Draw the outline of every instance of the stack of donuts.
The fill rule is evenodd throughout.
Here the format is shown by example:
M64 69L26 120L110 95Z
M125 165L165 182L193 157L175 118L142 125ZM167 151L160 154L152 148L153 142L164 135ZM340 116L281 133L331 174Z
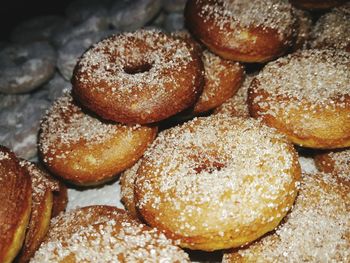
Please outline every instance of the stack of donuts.
M43 168L18 158L7 148L0 148L0 182L7 191L0 193L5 201L5 208L0 208L0 261L43 262L181 262L200 261L195 255L215 256L214 261L233 262L350 262L350 4L345 1L229 0L188 0L184 8L185 30L169 33L156 29L144 28L110 35L90 46L80 57L75 66L71 80L72 87L53 103L41 121L38 137L39 161ZM83 189L98 187L119 179L123 209L105 205L94 205L65 212L66 198L64 185ZM312 159L314 169L307 169L302 158Z

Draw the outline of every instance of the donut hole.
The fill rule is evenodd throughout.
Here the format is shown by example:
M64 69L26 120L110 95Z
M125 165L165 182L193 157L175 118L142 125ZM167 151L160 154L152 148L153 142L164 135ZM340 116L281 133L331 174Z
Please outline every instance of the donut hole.
M192 169L197 173L195 174L199 174L203 172L211 174L215 172L216 171L221 171L225 166L224 164L217 162L213 161L215 162L204 162L200 163Z
M153 66L153 63L146 62L142 62L137 64L128 65L123 68L124 72L128 74L133 75L141 73L144 73L150 71Z

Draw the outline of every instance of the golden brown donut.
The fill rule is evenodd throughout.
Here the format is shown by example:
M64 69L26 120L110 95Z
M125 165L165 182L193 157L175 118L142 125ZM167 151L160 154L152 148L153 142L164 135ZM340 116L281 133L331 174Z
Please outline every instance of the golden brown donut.
M319 18L313 28L311 36L310 46L313 48L331 48L342 49L350 52L350 3L349 3L341 7L335 8L330 12L326 13Z
M209 111L221 105L225 101L233 96L237 91L242 84L244 77L244 67L240 63L227 60L223 59L207 50L202 52L202 59L204 66L204 70L205 74L204 79L204 84L203 91L198 100L195 104L193 109L193 113L197 114Z
M137 171L140 165L142 158L139 161L130 168L123 172L120 177L120 186L121 200L126 209L133 217L138 218L139 218L139 215L135 205L134 190L134 185L137 174Z
M247 247L227 253L223 257L223 263L238 262L243 262L247 263L254 262L279 262L283 263L296 262L350 262L350 209L349 186L339 183L329 174L321 174L303 175L298 197L292 210L286 217L281 225L271 234L264 237L258 241Z
M315 161L316 166L320 171L334 174L335 175L342 180L347 182L350 183L350 148L346 148L348 149L342 149L335 151L328 151L321 153L317 154L314 159Z
M190 262L187 254L175 245L160 232L145 225L133 219L123 210L109 206L91 206L74 210L58 216L52 220L50 230L47 237L31 261L36 263L43 262L128 262Z
M269 63L252 82L249 89L248 102L250 113L253 117L260 118L268 125L277 129L288 136L293 143L306 147L332 149L350 146L350 54L340 50L326 50L303 50Z
M124 33L112 36L101 41L85 52L77 64L72 80L74 97L78 99L80 103L104 118L123 123L136 123L143 124L155 122L165 119L193 105L202 91L202 63L198 55L185 41L171 37L159 31L149 30L139 30L132 33Z
M250 117L247 101L248 93L248 89L250 85L251 82L256 75L254 74L249 74L251 75L246 75L245 79L242 85L239 89L236 94L226 101L220 106L218 107L214 110L214 114L226 114L230 116L237 116L246 117L246 118Z
M10 150L3 146L0 146L0 198L1 202L0 209L0 262L5 263L12 262L22 246L25 236L26 229L29 221L31 209L32 197L31 199L32 190L30 177L20 165L18 159Z
M287 1L271 0L266 1L254 0L234 0L230 1L218 0L188 0L185 10L186 27L192 32L195 37L208 47L208 49L224 58L244 62L264 62L275 59L285 53L291 45L293 40L293 32L295 25L295 20L291 6Z
M289 2L298 8L312 10L319 10L328 9L341 5L349 0L289 0Z
M53 206L53 192L59 190L58 182L50 177L47 173L40 169L37 165L24 160L19 163L31 177L32 193L32 203L31 214L23 246L20 253L16 258L16 262L28 262L35 252L38 249L48 230L51 218L51 214Z
M291 144L281 135L274 130L253 119L235 118L222 115L197 118L182 125L161 132L150 148L145 152L136 176L134 189L136 206L143 219L150 225L163 231L167 236L180 242L180 246L192 249L209 251L240 246L253 241L276 227L292 205L297 192L296 183L300 175L300 168L297 154Z
M87 113L83 112L81 108L74 103L72 98L68 93L56 101L45 117L41 124L41 131L39 135L39 149L43 162L51 172L72 183L79 185L95 185L110 180L120 172L130 167L140 158L147 147L153 140L157 132L157 127L149 127L137 125L130 125L130 126L105 122Z

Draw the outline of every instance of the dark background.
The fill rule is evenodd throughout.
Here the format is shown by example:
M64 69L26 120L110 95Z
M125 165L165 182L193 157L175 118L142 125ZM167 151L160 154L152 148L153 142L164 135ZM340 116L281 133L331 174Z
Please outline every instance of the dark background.
M45 15L52 14L64 15L64 8L73 0L45 0L47 1L39 0L3 0L0 6L0 33L1 40L5 40L9 39L9 35L15 25L16 26L19 22L41 15Z

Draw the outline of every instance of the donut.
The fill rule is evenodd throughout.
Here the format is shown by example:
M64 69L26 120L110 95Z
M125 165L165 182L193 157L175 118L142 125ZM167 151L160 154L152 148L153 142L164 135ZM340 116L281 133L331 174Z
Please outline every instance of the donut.
M162 0L136 0L132 1L114 1L109 11L109 22L116 28L122 31L133 31L145 26L149 22L156 17L156 15L160 12L162 5Z
M289 2L298 8L302 9L313 10L320 10L329 9L343 4L349 0L289 0Z
M30 262L101 262L101 260L107 262L190 262L187 254L176 246L159 231L151 228L133 219L123 210L110 206L91 206L74 210L60 215L52 220L50 229L47 237Z
M350 211L349 186L339 183L329 174L303 174L300 189L294 206L290 213L286 216L283 223L275 231L249 246L238 250L225 253L223 259L222 263L239 262L279 262L283 263L292 262L348 262L350 259L350 222L349 217Z
M250 114L256 118L261 118L268 125L274 127L286 135L293 143L305 147L322 149L332 149L350 146L350 73L349 69L350 61L350 54L344 51L327 49L323 50L305 50L297 52L269 63L264 68L252 82L249 89L248 102Z
M51 213L53 206L53 192L58 191L59 187L58 182L52 178L35 164L25 160L21 160L20 164L24 169L31 177L32 195L32 201L31 214L24 242L20 253L16 258L16 262L28 262L35 252L38 249L48 230L51 217Z
M0 92L13 94L16 93L23 93L31 91L47 81L53 74L55 70L56 60L56 53L52 47L46 42L32 42L34 43L22 44L15 44L9 45L0 51Z
M142 157L139 161L130 168L123 172L120 177L120 187L121 201L126 209L129 213L132 216L136 218L140 218L139 217L137 209L135 205L134 185L137 174L137 171L141 163Z
M205 74L204 79L204 84L203 91L198 100L195 104L193 110L194 114L197 114L211 110L221 105L225 101L233 96L237 91L242 84L244 77L244 67L240 63L227 60L223 59L207 50L202 53L202 62L203 60Z
M1 201L0 212L0 262L8 263L12 261L20 250L24 240L27 226L29 221L31 210L31 205L32 201L31 197L32 193L31 180L29 176L20 165L18 159L10 150L3 146L0 146L0 197Z
M131 33L124 33L112 36L103 40L84 53L76 66L72 80L74 97L83 105L103 118L123 123L135 123L144 124L156 122L167 118L193 105L202 90L202 64L200 59L185 42L154 30L139 30Z
M11 40L16 43L28 43L36 41L46 41L50 42L53 33L58 26L65 21L63 17L56 15L44 15L42 16L38 16L34 18L24 21L20 23L15 27L11 33Z
M214 110L214 114L226 114L230 116L237 116L246 117L246 118L250 117L247 101L248 93L248 89L250 85L251 82L256 75L257 74L249 74L251 75L246 75L242 85L238 90L236 94L226 101L221 105Z
M331 48L342 49L350 52L350 3L349 3L341 7L335 8L330 12L326 13L319 18L315 24L311 33L310 47L315 48Z
M299 49L305 49L308 47L309 41L311 37L311 33L313 28L313 24L311 14L308 12L303 10L295 9L294 8L294 12L297 22L296 37L295 42L292 48L292 51L295 51Z
M142 155L150 142L152 142L157 132L157 127L152 127L136 125L129 126L115 123L111 123L105 122L88 113L85 113L78 105L74 103L71 95L68 93L55 102L42 121L39 137L39 153L43 162L48 170L71 183L79 185L94 185L102 183L112 179L119 173L133 165Z
M254 0L217 1L211 0L188 0L185 11L186 26L194 35L199 40L205 45L214 53L219 55L224 58L244 62L265 62L276 58L284 54L292 44L295 21L291 5L287 1L271 0L266 1Z
M324 172L335 174L340 180L350 182L350 148L345 148L347 149L341 149L334 151L327 151L320 153L316 154L314 160L315 160L315 164L319 171Z
M208 117L200 117L160 133L150 148L145 152L136 176L134 189L136 208L146 223L161 230L169 237L179 242L182 247L198 250L210 251L240 246L249 243L275 228L293 204L297 192L296 185L301 172L297 154L292 145L281 134L253 119L235 118L222 115L215 115Z

